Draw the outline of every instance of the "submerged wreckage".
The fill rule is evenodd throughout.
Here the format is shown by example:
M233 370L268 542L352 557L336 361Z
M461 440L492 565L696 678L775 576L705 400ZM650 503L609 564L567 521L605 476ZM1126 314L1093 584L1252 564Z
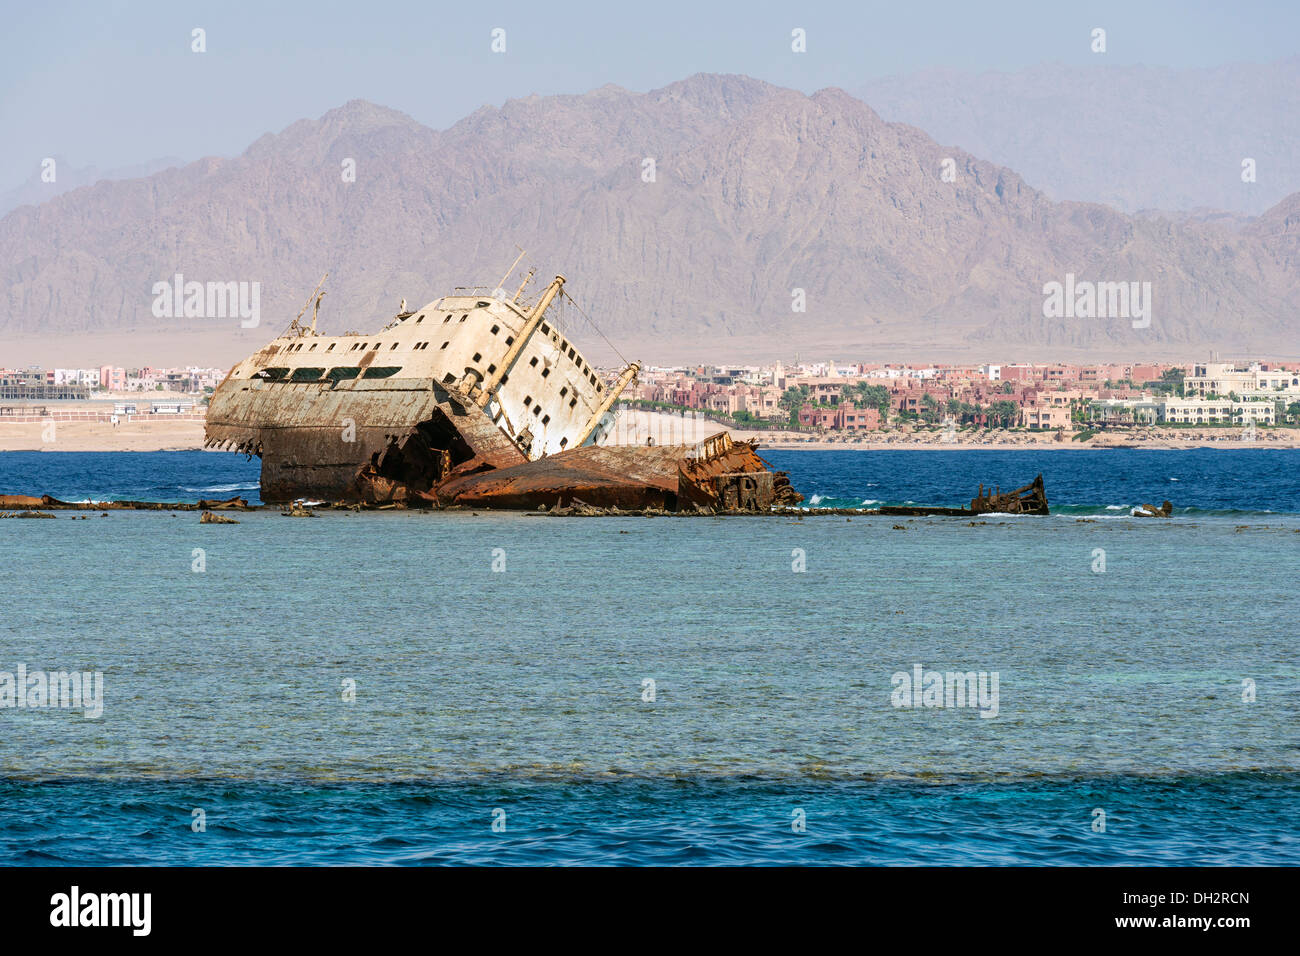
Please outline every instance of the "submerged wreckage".
M986 514L1049 515L1050 511L1042 475L1040 473L1031 483L1008 492L1003 492L997 488L986 491L982 483L968 508L956 508L921 506L882 506L878 512L883 515L906 516L945 516L966 517Z
M571 507L575 501L596 507L677 511L761 511L802 501L782 472L774 472L752 443L733 441L725 432L696 445L622 446L602 444L612 431L614 403L639 372L640 362L629 362L613 383L606 383L547 312L564 292L565 276L557 275L534 303L525 302L523 294L535 270L529 272L512 296L503 289L519 259L492 293L460 289L415 311L402 310L379 333L324 336L316 328L322 293L315 289L311 325L301 323L307 304L283 335L234 367L214 393L208 408L205 444L261 457L261 497L270 504L314 497L331 501L428 506L466 505L520 509Z

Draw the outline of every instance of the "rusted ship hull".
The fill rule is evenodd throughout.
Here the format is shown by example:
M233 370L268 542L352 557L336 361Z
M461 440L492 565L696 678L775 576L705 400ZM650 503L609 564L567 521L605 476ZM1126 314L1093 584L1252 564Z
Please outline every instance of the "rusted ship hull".
M564 508L579 503L595 507L631 510L658 509L672 512L703 509L726 512L755 512L798 503L803 497L792 490L784 473L774 472L749 443L733 442L724 434L697 446L636 447L632 446L589 446L551 456L543 460L451 479L435 490L439 504L512 509Z
M508 467L527 460L479 408L435 384L385 380L382 387L334 392L328 385L306 384L281 387L273 396L256 387L217 390L209 410L205 444L262 457L261 496L267 503L281 503L304 497L373 503L406 500L406 496L429 490L456 470Z

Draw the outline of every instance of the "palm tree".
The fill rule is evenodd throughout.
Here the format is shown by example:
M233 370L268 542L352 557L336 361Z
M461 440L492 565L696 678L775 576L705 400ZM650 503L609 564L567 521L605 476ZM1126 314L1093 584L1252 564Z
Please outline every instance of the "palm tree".
M937 421L937 415L938 403L928 392L923 394L921 402L922 408L922 419L929 423L934 425Z
M999 421L1003 428L1010 427L1010 423L1014 421L1020 409L1013 401L1001 400L992 404L989 410L992 420Z

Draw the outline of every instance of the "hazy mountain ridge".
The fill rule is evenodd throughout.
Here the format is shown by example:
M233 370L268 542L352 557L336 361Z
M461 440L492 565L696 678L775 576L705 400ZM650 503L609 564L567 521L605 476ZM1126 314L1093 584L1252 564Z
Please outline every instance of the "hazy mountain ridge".
M872 346L1036 345L1105 351L1211 346L1296 351L1298 317L1286 304L1297 288L1297 195L1243 226L1158 216L1129 217L1105 206L1051 200L1011 170L935 142L917 128L887 121L840 89L806 95L743 77L700 75L643 95L608 86L581 96L531 97L481 109L443 132L427 129L404 114L358 100L259 139L238 158L205 160L138 180L104 183L0 219L1 331L164 328L150 313L152 283L182 272L187 279L260 281L263 324L269 336L287 324L326 268L331 271L321 324L328 331L373 328L392 315L400 297L417 306L460 285L493 285L522 244L547 275L563 270L575 296L615 340L656 343L685 360L696 342L733 341L784 355L799 340ZM1042 286L1071 272L1083 280L1151 280L1156 291L1153 327L1135 331L1127 319L1044 319ZM807 312L792 312L794 289L805 290ZM957 182L942 181L942 161L952 157ZM343 182L343 161L355 161L356 182ZM655 161L654 182L642 180L647 156Z
M1265 64L1235 64L1203 69L1175 69L1109 65L1101 53L1090 66L1043 64L1015 72L928 71L874 80L853 90L886 118L918 125L935 138L1012 167L1055 198L1103 202L1132 213L1144 209L1186 210L1201 207L1257 215L1300 188L1300 56ZM1255 182L1242 182L1242 160L1255 159Z
M61 157L55 155L54 182L46 182L43 178L43 167L34 171L27 181L16 187L0 194L0 217L20 206L40 204L67 192L105 180L121 180L145 177L162 170L183 165L185 161L174 157L165 157L123 167L106 170L93 166L77 168Z

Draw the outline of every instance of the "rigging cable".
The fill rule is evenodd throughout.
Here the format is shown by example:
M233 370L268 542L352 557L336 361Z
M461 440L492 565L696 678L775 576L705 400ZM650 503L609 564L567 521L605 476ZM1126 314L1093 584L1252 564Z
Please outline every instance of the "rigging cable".
M562 288L561 295L570 302L587 321L591 327L620 359L625 367L631 364L604 334L591 318L571 296Z

